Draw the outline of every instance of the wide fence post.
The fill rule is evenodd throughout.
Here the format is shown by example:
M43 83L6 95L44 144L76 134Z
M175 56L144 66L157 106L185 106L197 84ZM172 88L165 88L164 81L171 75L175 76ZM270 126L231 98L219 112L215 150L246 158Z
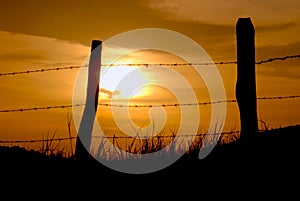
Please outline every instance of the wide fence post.
M237 54L237 72L236 93L236 97L239 109L240 115L241 134L240 138L242 142L252 142L258 133L257 105L256 89L255 66L255 30L250 18L239 18L236 25Z
M88 80L87 87L86 102L79 129L76 143L75 154L75 160L86 160L90 159L90 154L89 152L90 148L92 139L92 134L93 126L96 115L98 103L99 85L100 73L101 63L102 41L97 40L93 40L91 46L91 52L89 60L88 71Z

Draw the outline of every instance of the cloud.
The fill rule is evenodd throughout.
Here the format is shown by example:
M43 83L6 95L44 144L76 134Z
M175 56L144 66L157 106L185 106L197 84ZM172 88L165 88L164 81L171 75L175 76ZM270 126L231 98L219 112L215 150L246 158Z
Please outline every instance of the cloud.
M297 41L299 42L284 44L277 44L262 46L256 47L256 52L257 60L260 60L265 59L269 57L280 57L288 55L292 55L299 54L300 52L300 41Z
M0 62L1 72L14 72L39 69L52 68L74 65L82 65L85 57L90 53L90 48L82 45L46 37L35 36L23 34L0 31ZM3 104L8 103L12 104L17 102L23 102L26 106L26 102L35 99L37 104L41 101L54 100L71 100L72 90L75 79L78 71L74 70L70 71L53 71L45 73L36 73L13 76L6 76L1 78L0 88L3 87L8 91L16 90L18 92L11 95L1 96ZM24 98L29 96L29 99Z
M38 61L43 61L47 59L42 55L35 54L32 52L16 52L14 53L4 53L0 54L0 60L5 61L19 60L24 61L28 61L32 62L33 60Z
M266 76L280 77L287 78L295 79L299 79L300 70L300 66L299 59L290 59L288 60L280 61L276 61L262 65L258 65L256 66L258 74ZM294 43L283 45L271 45L267 46L259 47L256 48L256 59L257 61L264 60L267 58L281 57L289 55L293 55L298 54L300 53L300 42L296 42L298 43Z
M281 69L277 68L270 71L258 71L257 73L263 76L280 77L282 78L297 79L299 80L300 78L300 74L297 75L298 72L299 74L299 70L294 71L291 69L283 70L279 70Z
M113 96L121 94L119 93L121 92L117 90L113 92L113 91L108 90L104 88L100 88L99 92L103 94L101 95L104 95L106 98L111 99Z
M291 20L299 19L300 15L299 11L300 3L298 0L289 0L283 1L275 0L268 0L264 1L256 0L227 0L226 2L222 0L212 0L208 1L192 0L188 1L174 0L149 0L148 3L150 8L151 8L157 12L163 17L170 19L182 21L196 21L217 24L228 24L233 22L239 17L252 17L257 23L264 24L279 22L283 22Z
M119 33L143 26L154 18L152 11L141 6L139 0L123 1L108 1L90 0L88 1L74 0L71 4L69 0L46 0L42 1L30 0L25 1L13 0L1 0L0 13L0 25L1 29L10 32L22 33L31 35L44 36L69 41L74 41L85 45L89 45L92 39L97 39L104 40Z
M24 69L24 65L25 66L38 64L41 65L66 64L70 65L75 64L81 64L88 55L90 51L88 47L79 44L71 43L67 41L59 40L52 38L15 33L0 31L0 63L2 64L5 62L8 69L12 70L11 67L14 66L14 70L18 70L15 68L23 68L18 66L22 64Z
M287 22L289 23L284 23L272 25L273 26L269 25L261 26L256 26L256 31L265 32L281 31L287 29L292 28L297 26L297 24L292 22Z

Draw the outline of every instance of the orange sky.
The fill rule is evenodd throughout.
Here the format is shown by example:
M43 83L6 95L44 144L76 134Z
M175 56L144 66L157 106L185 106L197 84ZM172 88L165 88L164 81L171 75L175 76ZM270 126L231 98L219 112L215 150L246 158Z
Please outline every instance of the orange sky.
M105 0L101 1L69 1L65 0L57 1L30 1L2 0L0 10L0 73L46 68L61 67L73 65L82 65L89 54L91 40L96 39L104 41L118 34L135 29L144 28L158 28L169 29L188 36L202 46L215 62L236 60L235 25L238 17L251 17L255 28L256 60L298 54L300 53L300 2L296 0L279 1L235 0L223 1L219 0L201 1L197 0L183 1L178 0L114 1ZM67 70L9 76L0 76L1 99L0 110L57 105L71 104L74 85L79 69ZM71 109L54 109L52 110L11 113L0 113L0 140L40 139L47 135L56 133L56 137L68 137L67 124ZM300 95L299 85L300 66L299 59L294 60L278 61L256 67L257 77L257 97L270 96ZM289 99L284 100L258 101L258 118L266 122L272 127L300 124L300 99ZM217 65L223 80L228 99L235 99L234 93L236 78L236 65ZM239 130L238 112L236 103L228 103L227 117L224 130ZM157 53L145 53L147 59L133 58L135 62L166 62L175 57ZM202 118L204 127L209 119L210 108L200 107L204 114ZM135 121L139 125L146 121L142 118L148 111L143 111ZM161 93L165 95L158 98L162 101L173 101L167 98L167 94ZM200 79L190 77L190 82ZM140 104L146 104L144 100L140 99ZM146 95L153 98L153 93ZM74 128L71 135L76 135ZM207 90L202 92L207 95Z

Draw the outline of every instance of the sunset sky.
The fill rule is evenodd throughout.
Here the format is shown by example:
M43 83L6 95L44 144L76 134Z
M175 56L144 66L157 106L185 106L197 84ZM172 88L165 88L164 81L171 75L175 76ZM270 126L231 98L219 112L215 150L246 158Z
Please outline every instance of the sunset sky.
M34 0L2 0L0 8L0 73L70 66L83 65L88 57L92 40L98 40L105 41L117 35L130 30L145 28L158 28L172 30L189 37L200 45L210 56L214 62L227 61L236 61L236 44L235 25L239 17L251 17L255 29L256 61L275 57L300 54L300 0L268 0L264 1L254 0L211 0L207 1L197 0L182 1L178 0L147 0L143 1L133 0L124 1L118 0L89 0L85 1L51 0L38 1ZM80 69L55 71L7 76L0 76L0 87L1 91L0 110L37 107L72 104L73 89ZM0 113L0 140L19 140L40 139L48 135L56 133L56 137L68 137L68 123L72 109L53 109L36 111ZM300 64L299 59L290 59L256 66L257 96L260 97L296 95L300 95ZM292 99L258 101L258 119L263 120L272 128L300 124L300 98ZM156 51L143 51L129 55L118 62L132 63L181 63L182 59L170 54ZM134 104L172 104L176 100L172 94L159 87L141 89L135 100ZM224 82L227 99L235 99L236 64L228 65L216 65ZM196 93L199 102L210 100L204 84L199 77L193 77L193 71L183 67L177 67L178 72L185 76L192 86L197 88ZM237 103L227 103L227 115L224 131L239 130L239 116ZM112 92L108 82L103 80L99 101L104 102L114 95L120 98L126 98L126 91ZM111 121L111 115L107 108L100 107L101 111L99 115L101 122L108 132L114 131ZM143 108L139 111L133 108L131 114L135 119L137 125L142 126L148 119L149 108ZM210 117L210 106L200 106L201 116L200 130L207 128ZM148 69L141 67L135 79L152 80L151 71L155 71L154 67ZM167 81L172 82L171 77L162 75ZM167 114L173 116L174 111L167 109ZM119 74L123 68L119 68L113 72ZM76 136L74 127L71 135Z

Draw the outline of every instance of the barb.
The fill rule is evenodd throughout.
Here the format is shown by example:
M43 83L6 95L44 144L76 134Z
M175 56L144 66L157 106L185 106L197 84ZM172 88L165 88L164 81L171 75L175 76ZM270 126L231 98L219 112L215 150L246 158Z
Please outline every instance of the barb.
M168 104L159 104L139 105L113 104L105 103L101 103L97 104L100 106L109 107L122 107L141 108L162 107L176 107L187 106L208 105L224 103L233 103L238 101L235 99L230 99L228 100L223 100L211 102L200 102L196 103ZM38 107L26 108L12 109L8 109L0 110L0 113L21 112L34 111L43 110L58 109L62 109L76 107L83 106L86 104L78 104L70 105L72 104L68 105L60 105L52 106ZM289 99L300 98L300 95L292 95L288 96L282 96L264 97L260 97L256 99L258 100L264 100Z
M155 67L164 66L175 66L173 67L180 66L192 66L190 65L196 66L200 66L219 65L237 64L237 61L222 61L218 62L214 62L210 63L211 62L197 63L154 63L152 64L148 63L130 64L126 63L122 64L103 64L100 66L113 67L120 66L137 67L141 66L143 67L147 67L151 66ZM10 76L24 74L39 73L53 71L67 70L85 68L89 66L87 65L82 65L80 66L71 66L59 67L51 68L39 69L23 71L19 71L3 73L0 73L0 77L3 76ZM287 56L270 58L256 62L256 64L260 65L261 64L273 62L279 60L284 60L291 59L300 58L300 55L289 55Z

